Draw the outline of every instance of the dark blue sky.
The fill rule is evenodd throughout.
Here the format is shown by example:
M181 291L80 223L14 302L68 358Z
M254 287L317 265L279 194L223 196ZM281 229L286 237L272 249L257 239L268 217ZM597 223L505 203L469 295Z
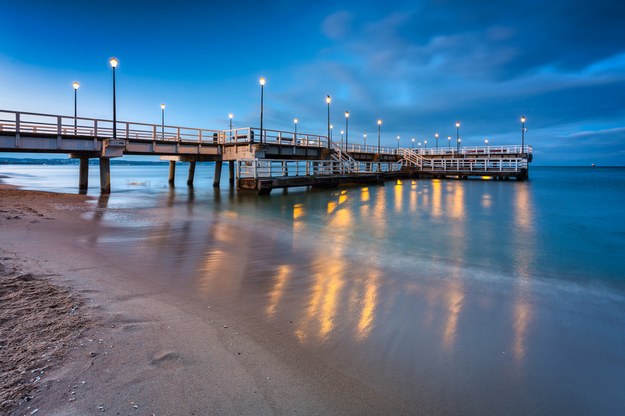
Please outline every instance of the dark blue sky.
M397 134L407 146L411 137L433 143L433 134L455 135L454 121L461 120L463 144L508 144L520 142L520 115L528 117L527 143L534 145L537 164L625 165L625 3L618 1L527 1L514 3L479 0L394 1L376 2L299 1L194 3L165 1L2 1L2 23L0 27L0 108L47 113L73 114L72 80L80 81L79 115L111 119L111 72L107 59L118 56L118 119L160 123L160 102L167 103L166 123L218 129L227 127L227 113L234 112L236 126L259 125L259 76L266 76L265 127L291 130L293 117L300 119L300 131L324 134L326 120L325 94L333 95L332 120L340 128L346 108L350 111L350 142L365 131L376 132L376 119L383 119L383 142L394 145Z

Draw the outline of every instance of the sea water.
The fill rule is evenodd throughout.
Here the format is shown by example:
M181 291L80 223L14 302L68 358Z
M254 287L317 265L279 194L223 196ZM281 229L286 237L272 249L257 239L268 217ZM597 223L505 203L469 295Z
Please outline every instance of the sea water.
M111 166L112 195L99 196L97 167L91 167L90 183L96 214L86 219L106 223L115 230L89 243L98 249L113 253L172 290L188 291L198 298L227 305L233 299L246 306L236 311L254 323L282 330L296 343L331 361L341 371L368 379L373 377L409 402L429 404L424 411L447 412L616 414L625 408L625 263L622 258L625 247L625 168L532 167L529 181L457 180L396 180L381 186L350 187L319 191L304 189L274 190L269 198L237 192L228 185L226 168L219 188L213 188L212 164L198 164L194 189L186 186L186 164L179 164L175 187L168 186L168 165L148 166ZM78 166L0 166L4 181L30 189L77 193Z

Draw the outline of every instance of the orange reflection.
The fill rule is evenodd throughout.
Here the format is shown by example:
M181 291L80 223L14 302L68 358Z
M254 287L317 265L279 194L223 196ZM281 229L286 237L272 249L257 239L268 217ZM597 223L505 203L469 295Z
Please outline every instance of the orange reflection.
M461 282L456 278L447 290L447 295L446 295L448 315L443 336L443 346L448 350L452 348L455 341L459 317L464 303L464 294Z
M453 218L459 219L464 218L465 209L464 202L465 204L464 197L464 192L463 185L456 183L456 185L453 192L453 196L450 200L450 205L449 210Z
M295 204L293 210L293 219L296 220L304 216L305 214L305 212L304 205L300 203L301 204Z
M284 293L285 287L290 277L291 273L291 267L287 265L281 265L278 270L278 273L275 278L275 282L270 294L269 304L266 311L268 318L272 318L275 314L276 308L280 301Z
M442 216L442 185L440 179L432 179L432 214L434 217L438 217Z
M362 340L368 337L373 326L377 304L379 285L379 271L371 271L367 280L365 293L362 302L362 310L357 327L358 333L358 338Z
M370 199L369 189L370 188L364 187L362 188L361 189L361 201L366 202Z
M403 189L402 182L398 179L394 187L395 201L395 212L400 212L402 209L402 205Z
M519 360L523 358L525 354L525 347L526 335L531 316L531 309L529 303L522 301L517 301L514 307L514 337L513 350L515 358Z
M317 334L323 342L334 328L336 317L338 313L340 302L342 298L341 293L345 284L344 273L346 265L343 256L346 240L350 236L348 232L352 226L352 212L346 207L340 208L334 207L326 228L326 234L329 240L318 253L318 258L314 265L314 279L309 303L304 317L294 333L300 342L306 342L308 337L313 334ZM329 256L326 247L332 247L332 252Z
M532 214L532 206L528 189L529 184L525 183L520 183L516 188L516 199L514 207L515 209L515 221L518 227L525 229L530 229L532 222L531 218Z

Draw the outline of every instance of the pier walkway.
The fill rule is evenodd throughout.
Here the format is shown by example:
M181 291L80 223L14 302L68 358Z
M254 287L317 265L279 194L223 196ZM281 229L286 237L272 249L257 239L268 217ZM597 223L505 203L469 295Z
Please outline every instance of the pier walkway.
M170 162L169 181L173 184L176 162L189 162L188 185L193 186L196 162L215 162L214 186L219 186L223 162L229 162L229 181L236 184L238 189L255 191L267 195L273 189L299 186L332 187L348 183L379 183L385 180L401 177L465 178L486 176L502 179L514 178L520 180L528 179L528 164L532 159L532 146L500 146L424 149L395 148L356 144L344 145L320 135L263 129L249 127L230 130L215 130L158 124L118 121L114 129L112 120L0 110L0 152L49 153L67 154L80 160L79 189L86 192L90 158L99 158L101 193L110 193L110 159L127 155L158 156Z

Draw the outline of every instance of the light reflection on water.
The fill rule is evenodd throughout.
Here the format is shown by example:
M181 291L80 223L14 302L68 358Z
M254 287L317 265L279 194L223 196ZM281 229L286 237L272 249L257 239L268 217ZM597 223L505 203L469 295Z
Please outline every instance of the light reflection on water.
M587 206L557 172L538 172L535 180L520 183L495 181L403 180L376 186L317 192L298 190L265 198L200 187L128 192L98 199L93 221L122 227L89 239L90 245L116 253L150 278L203 299L225 305L235 300L243 316L255 316L258 322L278 327L305 348L315 347L337 358L337 366L360 365L410 396L423 379L431 379L432 390L469 384L487 369L492 378L514 387L497 399L514 401L514 388L531 394L544 389L555 395L567 395L549 388L555 376L535 373L551 357L560 357L550 369L573 380L567 392L591 389L596 378L580 378L574 361L589 358L554 347L553 330L572 331L545 311L552 302L561 304L557 313L567 318L578 309L575 302L591 302L593 311L598 308L579 288L596 289L593 296L623 300L625 269L612 247L624 247L625 229L623 222L605 220L617 217L611 207L625 202L623 194L612 192L625 182L625 177L594 188L594 220L586 215ZM588 338L605 345L603 353L623 359L623 353L614 351L607 331L597 329L582 319ZM562 238L562 232L573 225L584 229L586 239ZM561 205L577 199L584 210L561 210ZM594 356L598 375L609 364ZM625 382L624 371L616 375Z

